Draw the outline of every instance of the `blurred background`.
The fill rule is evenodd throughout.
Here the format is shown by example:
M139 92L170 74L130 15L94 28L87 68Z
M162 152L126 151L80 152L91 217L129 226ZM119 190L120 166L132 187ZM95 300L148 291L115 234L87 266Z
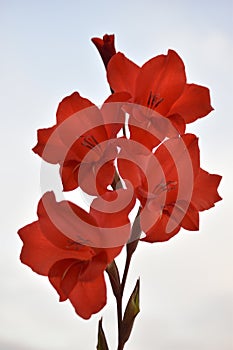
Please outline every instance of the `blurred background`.
M128 297L139 275L141 279L141 312L135 324L131 338L126 346L125 350L230 350L233 346L233 236L232 213L233 188L232 184L233 118L232 102L233 98L233 6L231 0L214 1L196 0L158 1L154 0L82 1L63 0L35 1L0 0L0 70L1 162L0 179L1 183L0 278L0 350L92 350L96 347L97 325L100 316L104 317L104 325L111 349L116 349L116 316L114 299L109 292L108 305L98 314L86 322L77 316L69 302L58 303L58 296L46 278L35 274L19 260L22 244L16 232L19 228L35 220L37 203L41 195L40 184L40 174L41 160L30 150L36 144L36 129L53 126L57 106L61 99L75 91L100 105L109 93L102 62L89 38L115 32L117 49L140 65L150 58L171 48L177 51L185 63L188 81L210 87L214 110L210 115L190 126L188 130L200 136L201 159L202 167L212 173L217 173L223 176L219 191L223 199L215 208L201 214L200 231L191 233L183 231L170 241L162 244L141 244L134 258L126 291Z

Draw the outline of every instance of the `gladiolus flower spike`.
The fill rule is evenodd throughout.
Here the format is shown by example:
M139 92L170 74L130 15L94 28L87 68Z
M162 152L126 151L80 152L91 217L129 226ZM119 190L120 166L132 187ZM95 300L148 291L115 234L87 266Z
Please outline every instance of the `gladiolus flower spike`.
M38 203L37 220L21 228L18 233L23 243L20 259L36 273L47 277L59 296L61 302L69 300L77 314L84 319L88 319L94 314L100 312L107 303L106 275L109 279L117 305L118 335L118 350L123 349L131 334L135 320L140 311L139 298L140 291L138 279L124 311L122 304L131 259L139 244L148 243L166 242L183 230L194 231L199 230L200 213L213 207L221 198L217 191L222 177L202 169L200 162L200 152L198 136L186 132L186 125L206 116L213 110L208 88L192 83L187 82L184 63L178 54L172 50L150 59L140 67L120 52L116 51L114 34L101 37L92 39L103 61L106 71L106 77L112 93L105 100L100 108L77 92L73 92L59 103L53 126L38 130L37 141L33 151L46 162L58 166L63 192L79 190L89 199L89 210L85 210L77 204L67 200L57 201L54 191L50 190L44 193ZM97 349L108 350L109 346L101 317L98 329ZM115 258L124 251L126 255L125 267L121 278ZM47 178L45 173L41 178L42 183ZM135 214L132 221L132 209Z

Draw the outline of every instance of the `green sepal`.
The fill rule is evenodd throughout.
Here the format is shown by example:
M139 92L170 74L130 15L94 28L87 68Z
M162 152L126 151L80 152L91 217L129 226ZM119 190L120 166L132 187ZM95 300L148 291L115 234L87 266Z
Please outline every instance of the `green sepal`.
M131 257L136 249L139 242L139 241L141 234L142 231L141 228L139 216L137 216L133 224L131 232L130 240L126 247L127 249L127 256ZM138 212L139 214L140 212L140 208Z
M119 272L117 266L115 262L115 260L114 260L107 266L106 271L108 274L112 288L114 294L117 299L120 295L121 291L120 279Z
M98 341L97 348L95 349L100 350L109 350L106 339L103 329L102 324L102 317L99 322L98 335Z

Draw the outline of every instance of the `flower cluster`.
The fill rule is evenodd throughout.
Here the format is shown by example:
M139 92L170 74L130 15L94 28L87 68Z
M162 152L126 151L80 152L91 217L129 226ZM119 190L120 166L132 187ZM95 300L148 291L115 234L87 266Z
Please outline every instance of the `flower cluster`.
M46 192L39 201L37 214L38 220L20 229L19 234L24 244L21 255L21 261L32 268L36 273L47 276L60 297L60 302L69 299L78 315L85 319L100 311L106 303L106 288L104 274L125 245L132 255L138 241L155 242L167 241L179 232L181 228L192 231L199 230L199 212L210 208L221 199L217 191L221 179L220 175L210 174L201 168L198 139L194 134L186 133L186 125L209 114L212 110L208 88L201 86L187 83L184 64L176 52L170 49L166 55L159 55L149 60L141 68L122 53L115 50L113 35L105 35L103 39L97 38L92 39L100 54L106 68L108 82L112 93L99 108L76 92L64 98L58 106L55 126L38 130L38 142L32 150L46 162L59 165L60 176L64 191L72 191L79 187L84 192L94 197L88 213L72 202L65 200L57 202L53 192ZM129 219L129 215L137 205L138 209L134 224Z

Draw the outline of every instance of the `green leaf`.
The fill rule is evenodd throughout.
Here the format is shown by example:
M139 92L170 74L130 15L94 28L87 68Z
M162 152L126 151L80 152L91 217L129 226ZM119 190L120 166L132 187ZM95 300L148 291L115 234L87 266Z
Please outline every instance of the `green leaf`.
M140 311L139 302L140 281L139 278L136 283L135 287L129 299L124 315L122 323L122 334L121 332L122 339L122 343L125 344L129 338L130 335L133 327L134 321L136 317Z
M109 350L106 339L102 326L102 317L99 322L98 337L98 339L97 350Z

